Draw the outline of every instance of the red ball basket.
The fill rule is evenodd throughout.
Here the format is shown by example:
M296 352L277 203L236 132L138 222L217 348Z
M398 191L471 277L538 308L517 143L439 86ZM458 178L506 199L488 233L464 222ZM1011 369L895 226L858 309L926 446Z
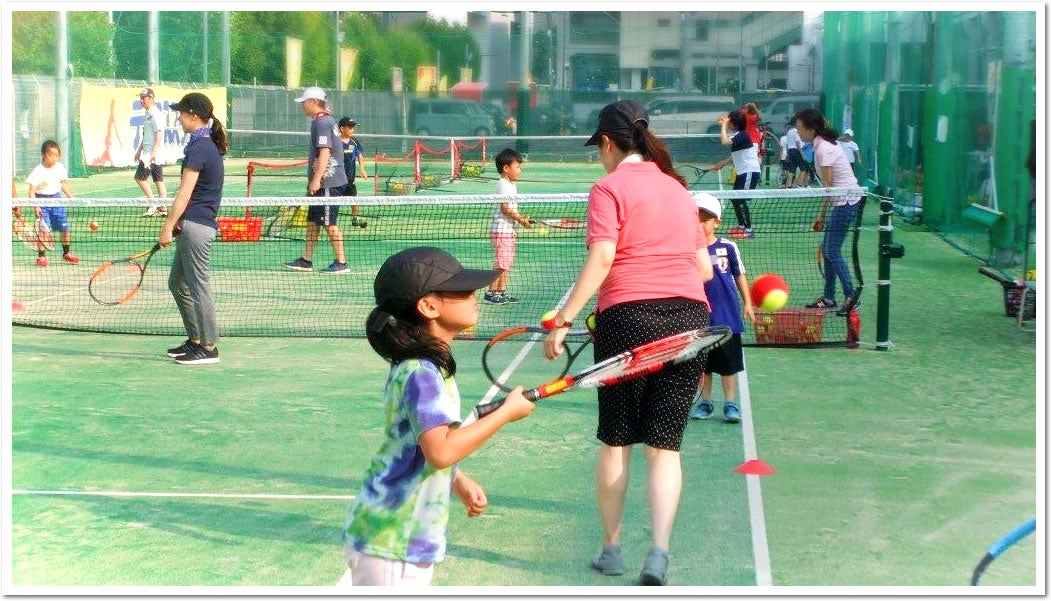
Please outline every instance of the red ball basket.
M823 309L790 308L772 312L756 311L756 322L754 326L757 343L772 345L796 345L819 344L823 339L823 325L827 311Z

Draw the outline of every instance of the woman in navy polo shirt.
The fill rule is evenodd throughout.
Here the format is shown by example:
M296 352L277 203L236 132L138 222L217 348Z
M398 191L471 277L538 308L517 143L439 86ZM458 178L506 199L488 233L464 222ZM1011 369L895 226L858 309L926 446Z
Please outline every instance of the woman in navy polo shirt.
M179 112L179 120L184 132L191 136L184 150L180 185L166 220L159 233L159 243L166 247L171 244L177 230L176 250L169 278L169 286L180 312L188 338L182 345L168 350L166 354L181 364L208 364L220 362L216 345L219 333L209 279L210 249L218 228L216 217L220 206L224 177L223 157L228 147L227 132L213 114L213 103L203 94L194 92L185 95L172 109Z

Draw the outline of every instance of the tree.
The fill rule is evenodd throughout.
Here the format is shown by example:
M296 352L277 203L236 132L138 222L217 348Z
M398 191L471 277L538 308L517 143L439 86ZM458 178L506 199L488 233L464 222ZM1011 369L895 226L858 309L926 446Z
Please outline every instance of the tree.
M57 12L37 12L17 11L12 13L12 74L54 75L57 67ZM106 11L68 12L69 62L73 67L74 75L92 78L113 77L113 58L110 48L114 27L109 21Z

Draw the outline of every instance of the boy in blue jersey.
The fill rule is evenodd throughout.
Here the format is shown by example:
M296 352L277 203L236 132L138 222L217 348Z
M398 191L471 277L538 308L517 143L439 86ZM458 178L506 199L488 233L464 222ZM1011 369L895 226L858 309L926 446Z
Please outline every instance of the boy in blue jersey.
M723 410L725 422L735 423L740 421L740 409L735 401L737 390L737 373L743 371L744 365L741 335L744 326L742 316L742 300L744 313L754 324L755 314L750 294L744 266L738 247L732 239L716 237L715 231L721 226L721 201L708 193L696 196L699 209L700 226L705 234L714 271L714 278L705 284L705 292L711 307L710 325L725 325L731 328L733 335L731 339L708 354L705 368L702 374L700 394L690 415L691 419L708 419L714 411L712 396L712 374L720 374L725 401Z
M338 124L343 150L343 164L348 183L344 190L344 196L357 196L357 189L355 180L358 170L367 183L368 175L366 171L362 144L354 135L358 124L355 120L348 117L342 117ZM352 219L352 225L363 229L367 227L367 220L360 216L360 209L358 205L351 205Z

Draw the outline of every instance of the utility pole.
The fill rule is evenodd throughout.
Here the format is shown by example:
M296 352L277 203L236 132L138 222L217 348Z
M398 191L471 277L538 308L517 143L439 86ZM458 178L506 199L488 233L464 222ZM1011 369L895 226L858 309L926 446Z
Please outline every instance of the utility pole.
M221 28L223 33L222 42L221 68L222 74L221 80L224 86L229 86L231 82L230 47L230 38L231 34L230 27L230 11L222 11L222 24Z
M680 24L680 38L679 42L680 68L680 92L686 92L688 89L687 84L688 80L687 49L686 16L686 11L679 12Z
M55 111L57 141L64 152L72 154L70 143L69 96L69 87L68 80L70 66L68 60L68 11L58 11L58 23L57 40L58 44L56 60L57 66L56 72Z
M340 10L335 11L335 58L334 62L335 66L335 83L334 87L337 92L342 91L341 70L341 47L344 39L344 35L340 28Z
M203 67L202 82L203 83L207 84L209 75L208 69L209 57L208 45L209 39L209 14L207 10L202 13L202 49L203 47L202 56L203 60L202 63Z
M148 16L148 83L152 85L160 81L159 70L159 13L156 11L149 11Z

